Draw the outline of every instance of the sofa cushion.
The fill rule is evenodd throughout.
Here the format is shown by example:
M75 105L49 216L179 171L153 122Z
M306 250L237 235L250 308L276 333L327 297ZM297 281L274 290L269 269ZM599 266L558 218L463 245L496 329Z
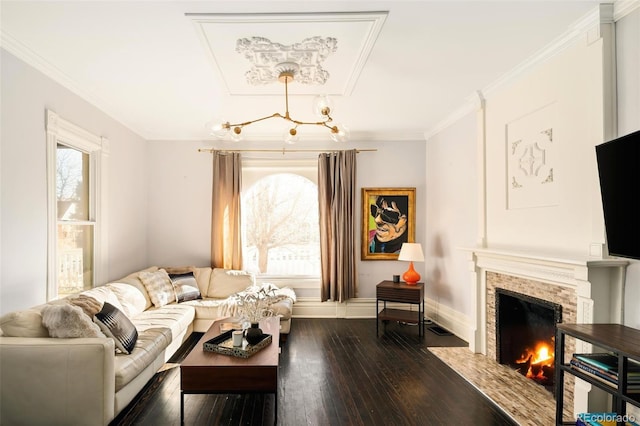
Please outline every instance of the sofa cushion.
M211 278L213 270L211 267L202 267L194 269L194 274L200 290L202 297L206 296L208 291Z
M138 276L144 285L151 300L155 307L161 307L170 303L176 302L176 296L170 277L164 269L159 269L158 271L152 272L143 272Z
M209 285L207 292L207 297L214 298L225 299L233 294L240 292L253 285L254 283L254 275L248 272L239 270L232 270L220 268L213 268Z
M106 285L107 287L111 289L118 299L126 316L131 318L137 315L147 309L147 300L139 287L121 282L113 282Z
M102 285L79 293L85 296L94 298L95 299L102 304L107 302L120 310L124 310L116 294L110 288L105 285ZM66 301L63 303L67 303Z
M134 349L131 354L118 353L115 357L115 390L117 392L133 380L146 368L153 363L156 358L166 349L171 340L171 331L167 328L150 328L139 333Z
M177 336L178 336L188 329L193 321L195 313L194 308L185 304L171 304L158 308L152 308L145 311L133 318L132 321L140 332L150 329L159 328L166 328L169 332L169 343Z
M42 316L40 311L33 309L10 312L0 317L0 328L4 337L49 337L49 332L42 324Z
M85 313L81 307L70 304L57 305L53 304L45 307L42 311L42 323L47 328L50 337L59 338L79 338L106 337L100 330L100 327L92 321L90 317Z
M186 272L188 273L168 274L172 282L178 303L181 303L187 301L199 299L202 297L193 272Z
M217 319L227 315L223 313L221 308L225 303L225 299L213 299L206 298L202 299L184 302L184 305L192 306L195 310L195 319Z
M113 339L117 349L126 354L131 353L135 345L138 335L136 328L124 314L123 312L107 302L105 302L102 311L95 315L95 320L106 336Z

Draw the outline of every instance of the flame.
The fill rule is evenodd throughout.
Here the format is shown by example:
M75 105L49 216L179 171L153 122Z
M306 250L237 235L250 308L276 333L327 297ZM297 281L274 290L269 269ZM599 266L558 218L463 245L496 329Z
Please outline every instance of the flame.
M545 378L542 366L549 366L553 365L554 359L554 354L550 345L544 342L538 342L534 350L527 349L522 355L520 359L515 362L519 364L526 364L528 367L526 377L531 378Z

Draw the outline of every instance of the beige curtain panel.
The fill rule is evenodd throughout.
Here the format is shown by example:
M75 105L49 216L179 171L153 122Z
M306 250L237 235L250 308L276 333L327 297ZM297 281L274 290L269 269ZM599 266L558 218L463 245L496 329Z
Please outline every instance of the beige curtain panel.
M211 233L211 267L215 267L231 269L242 269L241 218L241 153L213 151L212 204Z
M358 249L356 242L356 219L357 215L356 200L356 149L336 152L320 154L318 160L318 188L320 219L321 279L321 301L335 301L342 302L356 296L356 281L357 277L356 264Z

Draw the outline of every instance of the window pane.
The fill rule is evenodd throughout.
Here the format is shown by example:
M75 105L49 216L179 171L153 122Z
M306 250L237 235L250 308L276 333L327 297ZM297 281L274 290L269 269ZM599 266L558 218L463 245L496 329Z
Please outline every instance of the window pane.
M93 238L94 226L91 224L86 225L58 224L58 249L57 253L58 265L58 295L64 295L74 293L93 287Z
M58 220L89 220L89 154L58 144L56 154L57 167L56 178L57 214Z
M243 247L244 269L260 274L277 275L303 275L320 276L320 268L318 201L317 186L309 180L296 174L283 173L270 175L259 180L243 194L242 202L243 224Z

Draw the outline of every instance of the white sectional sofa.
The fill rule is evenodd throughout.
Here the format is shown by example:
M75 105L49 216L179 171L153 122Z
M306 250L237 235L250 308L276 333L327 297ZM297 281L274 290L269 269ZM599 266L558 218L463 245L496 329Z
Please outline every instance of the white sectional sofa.
M54 301L25 310L8 313L0 318L0 425L106 425L124 409L193 331L205 332L215 320L233 313L232 295L255 284L254 277L241 271L206 268L164 268L152 267L71 297ZM277 289L270 308L281 319L281 334L289 333L295 293L290 289ZM121 322L110 327L109 319L103 320L100 328L90 318L102 317L107 307L114 307ZM177 301L175 291L181 292L175 283L186 284L188 297L200 292L201 298ZM119 339L118 332L125 330L130 326L127 338L137 337L130 353L125 353L130 340ZM168 273L185 275L172 275L173 301L164 278ZM160 278L162 290L152 286L152 278ZM50 337L78 333L81 337ZM93 317L92 307L102 311ZM189 287L194 278L198 288ZM81 331L76 331L75 324L82 324ZM71 327L65 321L74 320Z

